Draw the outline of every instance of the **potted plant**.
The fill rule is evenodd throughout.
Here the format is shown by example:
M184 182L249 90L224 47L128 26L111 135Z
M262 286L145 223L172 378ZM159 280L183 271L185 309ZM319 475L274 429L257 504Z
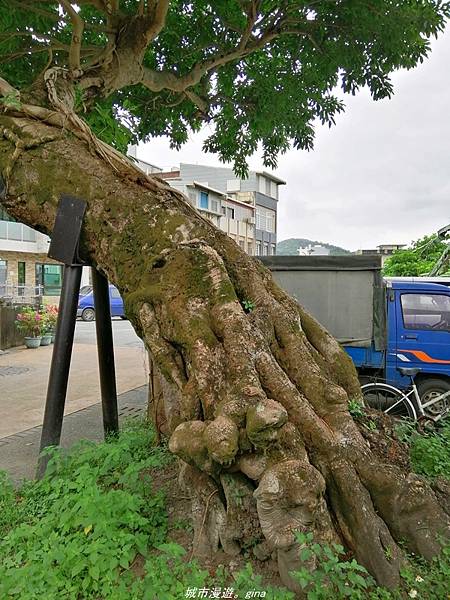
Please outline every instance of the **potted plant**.
M58 307L55 305L47 305L45 308L44 317L46 328L47 333L51 336L51 342L54 342L54 338L58 316Z
M46 317L47 317L46 312L42 313L41 312L42 330L41 342L40 345L43 346L47 346L51 344L52 340L52 332L50 328L49 329L49 324Z
M42 327L42 315L36 310L31 307L25 307L17 316L15 322L16 328L23 334L25 341L26 348L35 348L39 347L41 343Z

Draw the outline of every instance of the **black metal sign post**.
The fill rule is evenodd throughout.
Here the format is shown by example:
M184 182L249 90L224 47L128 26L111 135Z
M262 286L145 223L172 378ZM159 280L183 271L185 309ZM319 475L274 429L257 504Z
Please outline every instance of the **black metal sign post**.
M86 204L83 200L62 194L59 204L52 235L48 256L65 263L57 326L50 370L40 447L40 451L49 446L58 445L60 441L71 359L82 270L82 264L78 257L78 247L84 215L86 210ZM48 456L41 455L38 462L37 476L42 477L48 463Z
M93 267L92 272L92 277L96 318L96 331L100 378L102 404L103 424L105 435L118 433L119 428L118 421L118 412L114 357L113 340L109 293L109 285L107 279Z
M60 441L72 351L78 301L81 280L82 266L78 265L65 265L62 290L59 306L59 312L49 378L40 447L40 454L45 447L59 445ZM37 477L42 477L48 464L48 456L41 455L38 462Z
M65 267L59 309L59 313L51 364L40 447L40 451L49 446L59 445L60 441L72 352L83 263L78 257L78 247L86 205L85 201L68 195L62 195L60 201L51 240L48 256L64 263ZM97 320L97 338L102 396L103 419L105 434L118 431L118 417L113 348L108 282L100 273L94 273L94 289ZM37 471L37 477L42 477L48 463L48 456L40 456Z

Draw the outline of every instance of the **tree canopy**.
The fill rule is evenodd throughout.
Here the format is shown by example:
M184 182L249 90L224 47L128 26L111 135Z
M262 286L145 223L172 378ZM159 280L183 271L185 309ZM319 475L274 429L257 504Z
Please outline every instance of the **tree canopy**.
M397 250L386 262L384 268L384 275L389 276L418 276L429 275L440 260L448 250L449 242L439 238L437 234L433 234L424 237L412 243L409 248ZM450 265L447 261L447 264L442 263L442 270L437 274L442 275L450 274Z
M233 161L237 172L245 172L247 158L260 146L266 166L275 167L278 153L286 151L291 143L297 148L312 148L315 122L332 125L344 106L337 89L352 94L366 85L375 99L390 97L393 91L390 74L397 69L413 67L427 56L430 49L429 39L441 32L450 13L450 3L437 0L343 0L336 2L325 0L192 0L84 0L70 1L0 0L0 75L27 98L32 97L38 87L62 79L71 83L73 109L87 121L99 137L122 151L132 142L166 134L177 148L205 122L212 124L211 133L205 142L205 151L216 152L223 161Z

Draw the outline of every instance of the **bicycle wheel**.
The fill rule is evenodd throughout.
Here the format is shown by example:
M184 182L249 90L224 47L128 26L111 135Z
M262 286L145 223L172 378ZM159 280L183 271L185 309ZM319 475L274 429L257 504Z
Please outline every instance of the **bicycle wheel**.
M398 389L388 384L374 382L362 386L363 400L366 406L379 410L396 418L410 418L416 420L417 416L415 408L411 401Z

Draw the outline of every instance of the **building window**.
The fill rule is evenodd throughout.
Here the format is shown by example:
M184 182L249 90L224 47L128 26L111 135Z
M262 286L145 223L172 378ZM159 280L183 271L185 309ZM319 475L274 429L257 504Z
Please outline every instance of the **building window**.
M269 252L269 250L268 243L264 243L263 246L263 254L264 256L268 256Z
M249 255L253 255L253 244L249 242L248 243L248 253Z
M271 244L271 255L274 256L276 255L276 246L275 244Z
M264 229L265 221L264 217L261 210L257 208L256 213L256 227L261 230Z
M216 200L211 200L210 206L210 210L213 212L218 212L218 201Z
M24 295L25 291L26 275L26 266L25 262L19 261L18 264L18 295Z
M258 184L259 192L264 194L265 192L265 178L262 176L258 176Z
M36 263L35 268L35 279L36 287L39 287L43 295L54 296L60 296L62 284L62 265Z
M209 204L209 202L208 193L204 192L200 192L200 208L203 209L208 210Z
M257 256L261 256L261 242L257 241L256 244L256 254Z
M266 179L265 182L265 194L270 197L271 195L271 181L268 179Z
M227 217L230 219L235 219L235 209L233 208L229 208L228 206L227 211Z
M241 248L241 249L245 251L245 242L243 240L239 240L239 245Z
M6 293L7 270L7 261L5 260L0 259L0 296L5 295Z
M221 206L221 211L222 215L226 216L227 212L227 208L225 206Z
M256 212L256 225L257 229L273 233L275 233L275 211L261 207L257 207Z
M278 190L277 183L273 181L271 183L271 197L275 199L278 199Z

